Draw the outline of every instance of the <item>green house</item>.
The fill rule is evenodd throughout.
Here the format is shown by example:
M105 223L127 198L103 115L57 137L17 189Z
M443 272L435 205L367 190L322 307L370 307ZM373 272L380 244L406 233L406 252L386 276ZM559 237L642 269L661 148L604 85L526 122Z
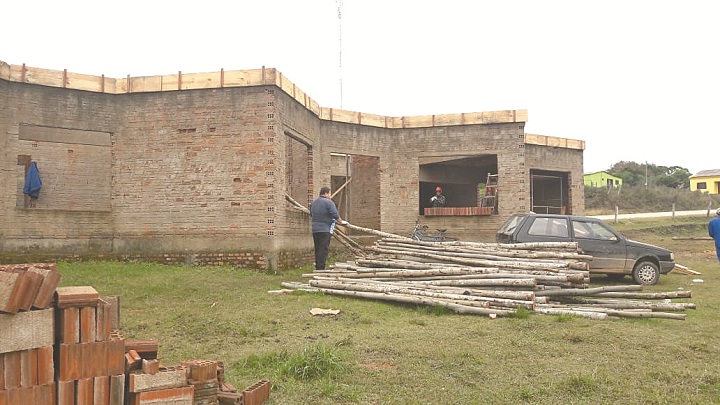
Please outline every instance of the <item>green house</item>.
M584 174L584 185L587 186L599 188L620 188L622 185L622 179L616 176L610 174L604 171Z

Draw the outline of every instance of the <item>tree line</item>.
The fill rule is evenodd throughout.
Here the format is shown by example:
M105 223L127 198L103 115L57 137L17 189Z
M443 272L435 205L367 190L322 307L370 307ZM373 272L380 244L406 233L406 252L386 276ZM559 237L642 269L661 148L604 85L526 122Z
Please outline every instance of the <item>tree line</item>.
M590 211L611 212L617 207L623 212L648 212L678 210L697 210L720 206L720 196L699 191L690 191L690 184L689 179L691 174L687 169L680 166L664 166L647 163L641 163L621 161L612 165L606 172L622 179L622 187L615 189L600 188L585 186L585 208Z
M639 163L627 161L621 161L612 165L606 172L622 179L624 186L655 186L668 187L676 189L689 189L690 183L689 179L692 174L686 168L679 166L665 166L648 163Z

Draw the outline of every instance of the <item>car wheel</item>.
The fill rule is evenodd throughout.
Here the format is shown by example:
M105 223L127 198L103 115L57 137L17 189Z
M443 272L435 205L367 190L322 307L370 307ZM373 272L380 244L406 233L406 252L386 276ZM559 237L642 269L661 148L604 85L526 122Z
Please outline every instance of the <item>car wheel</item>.
M634 280L637 284L650 285L654 285L658 282L660 274L659 267L655 263L648 261L644 261L636 264L633 270L632 276Z

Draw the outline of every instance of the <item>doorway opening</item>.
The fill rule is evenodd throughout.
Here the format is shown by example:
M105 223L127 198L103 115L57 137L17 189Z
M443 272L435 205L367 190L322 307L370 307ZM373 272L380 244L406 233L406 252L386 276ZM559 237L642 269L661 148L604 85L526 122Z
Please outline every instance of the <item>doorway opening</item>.
M571 214L569 209L570 205L569 197L571 194L569 188L569 173L565 172L561 172L538 170L530 170L531 198L531 211L538 213L553 214Z

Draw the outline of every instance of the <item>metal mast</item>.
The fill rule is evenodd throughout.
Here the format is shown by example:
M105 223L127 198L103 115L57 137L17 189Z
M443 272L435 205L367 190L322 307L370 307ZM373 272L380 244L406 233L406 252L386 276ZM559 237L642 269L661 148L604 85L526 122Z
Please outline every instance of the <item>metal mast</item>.
M339 81L340 103L340 107L342 110L343 104L342 78L342 26L341 21L343 4L342 0L336 0L337 5L338 9L338 18L339 40Z

